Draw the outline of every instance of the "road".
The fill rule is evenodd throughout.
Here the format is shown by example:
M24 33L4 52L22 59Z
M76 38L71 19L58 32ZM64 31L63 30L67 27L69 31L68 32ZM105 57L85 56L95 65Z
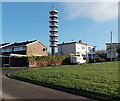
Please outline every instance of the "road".
M24 82L17 80L9 78L5 76L8 72L9 73L16 71L17 70L3 70L2 73L2 91L1 90L0 92L2 92L2 96L5 99L79 99L79 101L81 100L81 101L85 100L90 101L94 101L91 99L80 96L64 92L56 90L50 88L44 87L37 85L32 84L30 83Z

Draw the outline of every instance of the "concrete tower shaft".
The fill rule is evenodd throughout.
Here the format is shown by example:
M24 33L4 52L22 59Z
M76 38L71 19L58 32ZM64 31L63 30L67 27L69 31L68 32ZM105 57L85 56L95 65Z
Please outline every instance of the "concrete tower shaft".
M50 29L49 33L50 31L50 37L49 35L50 39L49 42L50 40L51 54L54 55L55 55L56 50L55 52L57 46L56 42L58 42L57 37L58 37L57 32L58 34L58 29L57 31L58 25L57 26L58 20L57 21L58 16L57 13L58 15L58 11L56 10L55 9L54 5L52 11L48 12L50 13L50 18L49 16L50 19L49 24L50 22L50 27L49 25Z

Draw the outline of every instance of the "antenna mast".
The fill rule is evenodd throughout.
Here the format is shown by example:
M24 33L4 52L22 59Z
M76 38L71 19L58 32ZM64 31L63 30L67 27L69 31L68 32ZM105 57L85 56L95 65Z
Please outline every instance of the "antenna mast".
M57 32L58 34L58 29L57 31L58 25L57 26L58 21L57 18L58 18L57 14L58 12L59 11L55 10L55 6L52 6L52 11L48 12L50 13L50 18L49 16L50 19L49 24L50 22L50 26L48 26L52 29L49 31L51 33L49 37L50 37L50 41L49 39L50 43L51 51L51 55L55 55L56 48L57 46L56 42L58 42L57 37L58 37Z

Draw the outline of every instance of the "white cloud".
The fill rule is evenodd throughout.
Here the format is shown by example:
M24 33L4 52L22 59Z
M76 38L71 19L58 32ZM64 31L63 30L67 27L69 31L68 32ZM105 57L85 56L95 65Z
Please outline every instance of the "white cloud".
M78 2L80 3L73 2L75 3L64 3L66 16L71 19L76 19L82 17L86 17L90 18L99 22L99 21L101 22L102 20L102 22L113 19L117 19L118 17L118 3L116 2Z

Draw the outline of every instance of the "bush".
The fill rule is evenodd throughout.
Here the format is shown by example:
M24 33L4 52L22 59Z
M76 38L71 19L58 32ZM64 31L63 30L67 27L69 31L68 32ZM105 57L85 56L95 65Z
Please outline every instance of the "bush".
M42 57L38 56L31 56L33 57L29 57L28 60L29 62L34 61L62 61L67 57L63 56L40 56Z
M22 57L12 56L11 59L11 66L15 67L18 66L23 67L27 67L29 63L28 61L28 57Z
M95 58L89 58L85 57L82 59L86 60L87 63L94 63L95 62Z
M71 56L43 56L39 57L41 56L36 56L22 57L13 56L11 59L11 66L15 67L19 66L20 67L29 67L27 66L32 67L39 67L52 66L64 64L65 66L65 64L69 64L70 62L70 58L69 57Z
M92 63L94 63L95 59L96 58L89 58L89 62Z
M89 62L89 58L85 57L82 59L86 60L86 64L87 63Z

